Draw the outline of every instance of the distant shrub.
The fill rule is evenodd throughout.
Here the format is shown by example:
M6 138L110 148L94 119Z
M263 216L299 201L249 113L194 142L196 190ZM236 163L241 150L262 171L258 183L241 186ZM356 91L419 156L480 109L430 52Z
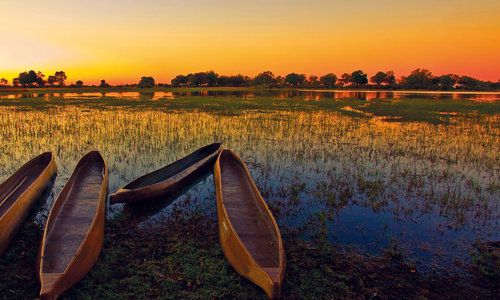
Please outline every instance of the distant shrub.
M155 86L155 81L153 77L142 76L140 80L137 86L137 87L142 88L151 88Z

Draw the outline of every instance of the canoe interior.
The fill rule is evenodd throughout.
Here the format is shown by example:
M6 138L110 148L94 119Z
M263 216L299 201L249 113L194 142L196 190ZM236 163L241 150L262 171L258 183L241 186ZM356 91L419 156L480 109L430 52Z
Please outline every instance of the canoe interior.
M74 176L67 194L62 205L53 222L50 226L46 237L43 268L42 273L63 273L84 239L95 217L99 203L101 185L102 185L105 168L104 161L96 157L92 157L79 166Z
M52 153L46 152L35 158L24 165L13 175L0 185L0 218L9 209L16 200L41 174L48 166L52 158Z
M155 184L162 181L167 179L179 173L188 168L194 164L210 155L217 151L220 147L220 143L214 143L201 148L189 155L165 167L150 173L139 178L131 182L122 188L127 189L135 189Z
M268 268L279 268L279 247L278 236L266 210L259 201L258 196L252 188L252 183L248 177L243 166L234 157L229 151L224 151L221 155L220 160L222 191L223 202L232 225L248 251L250 252L255 260L261 267Z

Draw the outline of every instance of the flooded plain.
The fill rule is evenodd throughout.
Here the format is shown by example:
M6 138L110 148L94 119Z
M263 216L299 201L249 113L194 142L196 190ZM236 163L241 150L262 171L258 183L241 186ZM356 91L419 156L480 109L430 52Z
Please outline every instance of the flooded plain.
M26 91L11 93L0 93L0 100L5 99L17 99L42 98L46 100L55 99L106 98L140 99L145 100L176 99L175 98L196 96L221 97L235 96L244 99L251 99L257 97L271 97L280 99L293 98L300 98L306 100L350 99L372 100L379 99L449 99L460 100L465 99L479 101L493 101L500 100L500 92L483 92L483 93L464 91L455 91L451 92L447 91L435 92L409 91L362 91L340 90L295 90L243 90L239 89L219 90L212 90L180 89L169 91L154 91L150 89L139 91L85 91L81 92L77 90L73 92L32 92Z
M500 94L448 93L274 91L202 91L55 93L17 93L0 95L0 181L4 180L25 162L44 151L52 151L57 159L58 173L53 190L37 217L41 223L45 220L48 208L70 176L78 160L89 151L98 149L107 161L109 168L111 193L132 179L179 159L200 147L216 141L233 150L246 162L256 183L275 214L280 226L300 233L304 239L324 239L332 243L354 247L377 255L396 248L421 270L458 270L471 260L470 254L476 243L500 240ZM208 176L184 193L172 204L154 214L140 225L146 227L162 226L162 222L174 208L189 213L195 211L215 219L215 194L212 176ZM108 206L108 219L121 213L123 205Z

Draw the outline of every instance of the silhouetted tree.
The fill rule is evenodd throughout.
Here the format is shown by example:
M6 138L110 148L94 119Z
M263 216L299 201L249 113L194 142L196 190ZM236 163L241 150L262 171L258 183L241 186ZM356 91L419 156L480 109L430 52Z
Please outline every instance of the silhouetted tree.
M20 85L19 80L19 78L13 78L12 81L14 87L18 87Z
M446 74L448 75L443 75L438 77L437 79L440 89L445 90L452 90L457 82L458 78L456 75L450 74Z
M371 82L376 84L380 86L381 85L385 82L387 74L384 72L380 71L370 78L370 80Z
M335 74L331 73L319 77L321 78L319 79L321 84L324 88L334 88L336 84L337 80L337 76Z
M54 73L55 81L60 87L65 86L65 81L67 80L67 76L65 72L66 71L58 71Z
M482 90L486 88L487 84L484 82L475 78L468 76L463 76L458 79L458 83L460 87L461 88L467 90Z
M401 81L402 85L406 88L415 89L431 89L433 85L433 76L431 72L429 70L425 69L417 69L413 71L412 71L410 75L407 77L402 77Z
M47 84L51 86L55 86L54 85L56 82L56 77L52 75L48 76L47 80Z
M370 78L370 82L374 83L379 86L383 85L392 86L396 84L396 79L393 71L384 72L380 71Z
M273 87L281 87L285 86L285 78L283 76L279 75L280 76L275 77Z
M186 76L182 75L178 75L173 79L171 81L172 86L177 87L182 87L187 86L189 82L189 78Z
M140 80L137 86L137 87L142 88L151 88L155 86L155 81L153 77L149 77L143 76Z
M332 73L324 75L319 78L313 74L306 79L305 74L290 73L285 78L281 76L275 76L271 71L266 71L259 74L252 79L250 77L239 74L233 76L219 75L213 71L192 73L187 75L179 75L170 81L173 87L178 87L191 86L195 87L204 86L228 86L241 87L246 86L277 87L286 87L288 86L299 87L305 86L314 87L334 88L338 83L341 86L351 86L356 87L364 85L368 83L368 76L360 69L349 74L344 72L339 80L336 75ZM466 89L498 89L500 83L496 82L485 82L471 77L465 76L460 77L456 75L449 74L438 77L434 77L430 71L423 69L418 69L413 71L408 77L402 77L399 84L396 82L396 78L393 71L384 72L380 71L370 78L370 82L379 86L419 89L453 89L454 87ZM136 86L143 87L143 83L141 82ZM49 77L49 83L53 81Z
M7 79L3 78L1 78L0 81L0 86L7 86L8 84L8 83Z
M249 76L245 76L240 74L237 75L233 77L233 82L235 82L235 85L233 86L249 86L251 81L251 79Z
M368 83L367 74L360 70L359 70L352 72L352 74L350 76L350 81L354 86L364 85Z
M252 84L255 86L260 86L271 87L275 86L275 78L274 74L270 71L266 71L257 75L254 79Z
M205 75L206 85L210 87L216 86L218 81L219 75L213 71L209 71L205 73Z
M188 81L188 85L191 86L199 86L203 85L203 82L205 82L205 77L203 72L200 72L196 73L191 73L187 75Z
M231 81L231 76L221 75L218 79L218 83L216 83L220 86L233 86L232 82Z
M83 81L79 80L78 79L75 83L75 86L79 88L83 86Z
M393 71L387 71L386 74L386 78L385 83L390 86L395 86L397 83L395 75Z
M33 70L28 71L20 73L18 77L18 82L24 87L32 87L37 85L39 86L43 86L44 84L43 77L44 77L43 73L39 72L38 73Z
M35 71L29 71L27 72L23 72L19 74L17 78L20 85L24 87L26 87L35 83L36 83L36 75Z
M46 82L44 79L45 75L42 72L38 71L37 76L37 78L36 83L38 87L42 87L45 86Z
M318 76L314 75L310 75L308 79L307 80L307 85L312 88L316 88L320 86L320 84Z
M99 87L110 87L110 85L108 83L107 84L105 80L101 80L100 83Z
M248 86L250 79L249 77L238 74L239 75L231 76L219 76L217 85L220 86L228 86L239 87Z
M209 71L207 72L200 72L192 74L188 74L187 76L188 80L188 85L191 86L215 86L217 85L218 77L220 76L213 71Z
M304 85L306 78L307 77L303 74L291 73L285 76L285 82L294 87L299 87Z
M344 73L340 76L342 77L338 80L341 85L344 86L351 84L351 75L347 73Z

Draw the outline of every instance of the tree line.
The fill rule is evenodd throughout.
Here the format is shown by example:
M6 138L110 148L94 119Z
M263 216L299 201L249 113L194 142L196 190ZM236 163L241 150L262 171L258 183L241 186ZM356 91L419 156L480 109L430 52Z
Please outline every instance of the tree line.
M500 82L483 81L469 76L461 76L453 74L449 74L438 76L434 76L428 69L416 69L406 76L397 79L393 71L380 71L369 77L366 73L361 70L357 70L350 73L344 73L339 77L333 73L329 73L322 76L311 75L307 77L305 74L295 73L290 73L285 76L275 75L270 71L263 72L252 78L247 76L240 75L225 76L227 75L219 75L213 71L193 73L185 75L177 75L171 82L171 86L176 87L200 87L205 86L212 87L216 86L245 87L285 88L289 87L296 88L367 88L390 89L414 89L437 90L452 90L456 89L473 90L491 90L500 89Z
M65 71L57 71L52 75L46 76L43 72L39 71L30 70L28 71L22 72L16 77L12 79L12 86L15 87L33 88L54 87L66 87L67 76ZM9 87L8 80L4 78L0 78L0 87ZM70 84L69 87L83 87L84 85L83 81L77 80L74 84ZM101 80L100 87L111 87L105 80Z
M482 81L473 77L450 74L435 76L427 69L416 69L406 76L397 79L393 71L379 71L370 77L361 70L356 70L350 73L345 73L338 77L333 72L320 76L312 75L308 76L298 73L291 73L284 76L277 76L270 71L265 71L252 78L244 75L220 75L212 71L192 73L185 75L178 75L168 84L158 84L158 86L187 87L250 87L275 88L349 88L403 89L446 90L460 89L465 90L500 90L500 82ZM47 77L40 71L29 70L21 73L11 81L13 87L65 87L67 78L65 71L58 71ZM120 85L144 88L149 88L157 85L153 77L144 75L137 84ZM74 84L70 84L69 87L84 87L82 80L77 80ZM8 81L2 77L0 81L0 86L8 86ZM101 80L99 87L109 87L105 80Z

